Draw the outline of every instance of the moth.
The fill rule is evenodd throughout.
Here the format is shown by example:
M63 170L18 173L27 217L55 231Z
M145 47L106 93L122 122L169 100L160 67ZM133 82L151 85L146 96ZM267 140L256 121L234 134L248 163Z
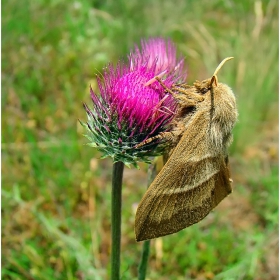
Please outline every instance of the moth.
M229 86L218 82L217 74L226 61L233 58L229 57L224 59L219 65L211 78L201 81L196 81L192 85L182 84L176 85L169 89L165 87L174 97L178 103L178 111L173 122L173 128L170 132L166 132L145 141L144 145L158 138L164 139L174 147L166 163L144 195L137 209L135 221L135 232L137 241L147 240L175 233L198 222L207 216L212 209L216 206L228 195L232 192L231 180L228 163L228 154L227 150L232 141L232 131L238 115L235 96ZM158 79L162 86L165 85Z

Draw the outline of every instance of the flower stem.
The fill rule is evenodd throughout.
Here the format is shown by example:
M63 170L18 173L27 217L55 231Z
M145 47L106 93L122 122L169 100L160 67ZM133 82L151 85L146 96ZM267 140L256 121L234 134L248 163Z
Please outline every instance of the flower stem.
M141 260L140 264L138 268L138 280L145 280L146 276L147 266L150 250L150 240L145 240L147 241L144 241L142 249L142 253Z
M150 250L150 240L146 240L143 244L142 251L141 260L138 269L138 280L145 280L146 276L147 267ZM148 169L148 188L156 176L156 164L155 162L151 164Z
M111 218L112 226L111 239L112 243L111 248L111 280L120 280L120 256L121 234L121 219L122 197L122 182L124 166L124 162L117 162L113 164L112 188L111 207Z

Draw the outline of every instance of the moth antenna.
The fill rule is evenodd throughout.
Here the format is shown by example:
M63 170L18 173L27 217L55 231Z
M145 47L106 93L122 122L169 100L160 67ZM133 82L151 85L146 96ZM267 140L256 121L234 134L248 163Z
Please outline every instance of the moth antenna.
M235 57L228 57L224 59L218 66L214 72L214 73L211 80L211 85L212 85L214 81L216 86L217 86L218 82L218 80L217 75L219 71L225 63L226 62L229 60L233 59Z

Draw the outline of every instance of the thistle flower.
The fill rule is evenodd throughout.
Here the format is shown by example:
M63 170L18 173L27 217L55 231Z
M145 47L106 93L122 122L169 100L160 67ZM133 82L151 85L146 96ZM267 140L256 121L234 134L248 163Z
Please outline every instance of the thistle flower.
M128 57L129 63L119 62L115 68L111 65L107 66L102 77L98 75L97 79L100 92L100 97L90 89L91 96L93 103L93 111L86 104L84 106L88 116L88 120L87 124L83 124L89 131L87 137L90 141L90 145L99 149L104 157L112 157L115 162L121 161L128 165L132 164L137 167L137 161L150 162L148 157L160 154L161 151L158 140L137 148L135 146L145 140L167 130L168 126L174 115L176 108L176 103L172 96L156 81L155 77L159 76L167 87L170 87L180 79L182 79L183 61L176 58L176 53L175 46L169 41L168 41L159 38L141 42L141 49L136 46Z

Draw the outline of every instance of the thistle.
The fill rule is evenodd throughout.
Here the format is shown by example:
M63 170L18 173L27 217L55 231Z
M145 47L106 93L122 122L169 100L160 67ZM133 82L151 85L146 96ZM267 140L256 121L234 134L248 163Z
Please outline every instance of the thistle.
M160 77L166 86L170 87L180 79L182 79L183 60L177 60L175 46L169 41L161 39L151 39L147 41L142 41L141 48L135 47L128 57L128 65L120 61L115 68L111 65L108 65L104 72L103 76L98 76L97 79L100 92L100 97L90 88L93 105L92 111L87 105L84 105L88 118L87 124L84 124L88 130L87 137L90 141L89 145L98 148L101 153L103 158L108 157L112 157L114 162L122 161L127 165L133 164L136 167L138 161L150 162L149 157L161 154L162 150L158 140L147 145L136 148L136 146L145 140L167 130L168 126L174 115L176 108L176 104L174 98L156 81L155 77Z
M113 157L112 195L111 200L111 226L112 236L111 263L111 280L120 280L120 275L121 211L122 203L121 195L122 191L122 180L124 164L137 166L138 161L150 162L149 157L163 153L164 145L158 140L153 141L146 145L137 146L147 139L156 136L162 132L168 131L168 126L172 120L176 110L176 101L155 78L160 77L165 86L169 88L175 83L182 79L183 60L177 60L175 46L169 41L158 38L142 41L141 48L135 47L128 57L128 63L119 62L115 68L110 63L104 71L104 75L97 78L100 95L98 95L90 88L91 97L93 102L93 110L84 104L88 119L87 123L82 123L88 130L87 137L90 141L89 145L98 148L103 157ZM144 258L141 262L141 268L139 274L140 279L145 279L148 255L148 244L145 248Z

